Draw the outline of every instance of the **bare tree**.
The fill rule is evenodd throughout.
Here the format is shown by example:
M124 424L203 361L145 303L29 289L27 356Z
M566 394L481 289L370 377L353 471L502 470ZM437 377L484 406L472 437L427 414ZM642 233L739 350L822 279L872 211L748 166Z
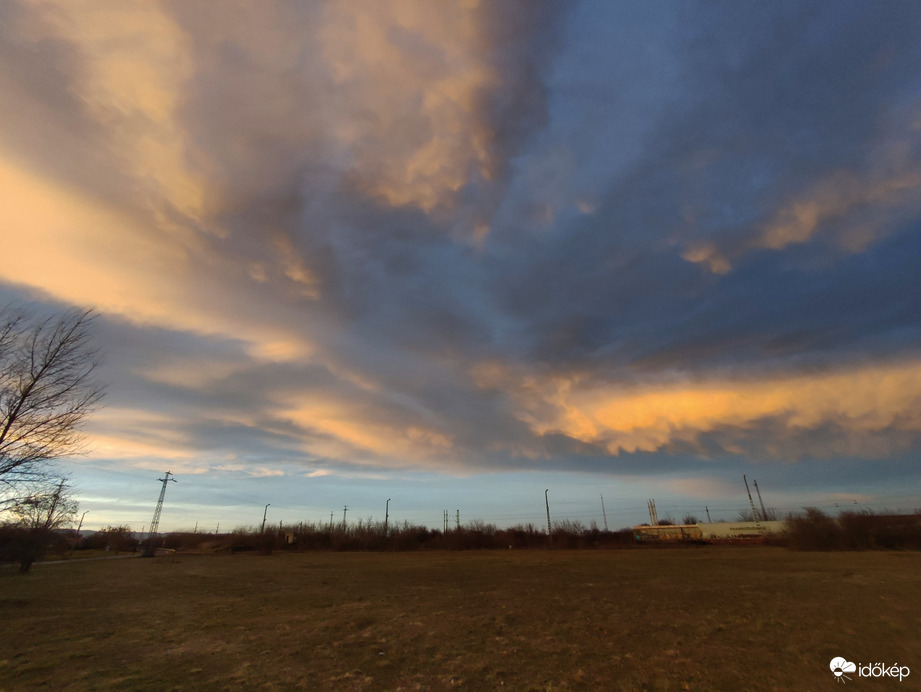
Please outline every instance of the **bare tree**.
M78 510L78 505L71 495L71 490L64 478L54 483L46 481L17 484L16 496L8 500L5 515L9 518L0 525L0 561L15 561L20 563L20 573L27 573L35 561L43 558L50 549L65 550L67 540L56 530L72 522Z
M92 342L94 313L90 310L70 310L49 318L34 319L9 308L0 308L0 486L0 490L8 499L0 503L0 507L15 502L19 488L26 488L33 483L49 480L54 475L48 469L54 460L78 453L81 449L80 423L100 404L105 388L96 381L100 352Z
M8 511L15 517L14 523L26 529L45 531L53 531L72 523L78 511L78 503L72 498L71 489L62 478L57 484L50 485L44 484L32 486L28 492L19 492Z

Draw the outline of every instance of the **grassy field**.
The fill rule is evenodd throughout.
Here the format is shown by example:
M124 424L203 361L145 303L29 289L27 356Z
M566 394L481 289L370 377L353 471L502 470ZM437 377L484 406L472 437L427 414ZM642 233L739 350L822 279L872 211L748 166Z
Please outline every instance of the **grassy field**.
M251 554L115 560L37 565L29 575L0 572L0 689L149 689L536 690L833 689L834 678L827 664L836 655L855 662L899 663L913 669L906 681L854 679L854 689L919 689L921 679L921 553L800 553L765 547L691 549L575 551Z

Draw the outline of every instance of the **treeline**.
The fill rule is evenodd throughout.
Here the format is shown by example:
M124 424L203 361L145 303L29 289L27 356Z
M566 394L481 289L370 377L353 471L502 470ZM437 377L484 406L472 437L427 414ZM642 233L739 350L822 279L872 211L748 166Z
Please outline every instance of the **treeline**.
M630 529L607 531L575 521L555 522L549 538L545 528L530 523L501 529L492 524L477 520L445 532L406 522L388 527L386 534L382 523L360 522L349 526L307 523L277 526L263 532L255 528L239 528L230 534L173 533L158 538L160 546L173 550L244 551L376 551L522 549L604 549L633 547L637 545ZM808 508L801 514L787 516L785 533L768 538L767 543L796 550L921 550L921 512L907 515L866 511L841 513L838 517L832 517L815 508Z
M836 519L815 508L807 508L803 514L790 516L786 521L786 531L780 543L794 550L921 550L921 512L907 515L901 514L877 514L869 511L851 512L842 512Z
M308 523L277 526L265 529L238 528L229 534L171 533L158 538L158 547L180 551L189 550L205 550L209 552L278 551L389 551L551 548L582 549L625 547L633 545L632 532L628 529L617 531L602 531L595 526L587 527L577 522L558 522L549 539L546 531L530 524L500 529L488 523L477 520L445 532L406 522L389 526L386 531L381 523L359 521L349 526Z
M82 551L103 551L114 556L126 552L138 552L145 555L155 555L162 551L213 553L258 552L266 554L276 551L376 551L473 550L541 548L574 549L621 548L634 545L630 529L603 531L594 525L587 527L578 522L564 521L555 524L551 535L531 524L502 529L486 522L476 521L444 532L406 522L385 528L381 523L360 521L350 526L306 523L275 526L265 529L242 527L228 533L175 532L142 538L128 526L110 526L82 537L71 530L37 530L9 524L0 524L0 563L20 563L20 572L28 572L33 563L55 554L63 559L68 552L77 558Z
M142 540L127 526L112 527L81 537L71 530L32 529L14 524L0 524L0 563L19 563L21 572L27 572L33 563L50 555L63 556L70 551L103 550L111 554L140 551L153 555L156 548L182 552L228 553L254 551L266 554L276 551L394 551L443 550L570 549L612 549L638 547L631 529L607 531L573 521L556 522L549 537L546 530L531 523L502 529L478 520L443 532L406 522L385 527L380 523L360 521L353 525L304 523L275 526L265 529L241 527L230 533L173 532ZM765 537L767 544L797 550L921 550L921 511L907 515L866 511L842 513L833 518L814 507L801 514L787 516L784 534ZM659 547L674 546L675 542L662 542Z

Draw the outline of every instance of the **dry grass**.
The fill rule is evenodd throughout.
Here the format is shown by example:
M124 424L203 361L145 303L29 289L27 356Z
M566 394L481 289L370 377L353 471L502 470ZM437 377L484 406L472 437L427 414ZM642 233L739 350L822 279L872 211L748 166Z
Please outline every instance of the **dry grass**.
M156 560L132 559L36 566L30 575L0 574L0 689L297 689L470 690L645 689L832 689L828 660L839 655L855 661L907 664L921 680L921 576L921 553L794 553L775 548L712 548L612 551L540 551L183 556Z

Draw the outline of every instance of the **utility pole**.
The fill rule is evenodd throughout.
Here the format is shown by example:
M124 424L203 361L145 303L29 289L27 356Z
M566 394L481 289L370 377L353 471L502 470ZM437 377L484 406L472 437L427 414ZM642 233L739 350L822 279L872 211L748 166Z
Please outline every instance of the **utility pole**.
M552 537L552 532L550 516L549 504L548 495L549 489L545 489L545 501L547 517L548 537Z
M604 505L603 494L601 494L601 502L603 514L604 522L605 532L608 532L608 524L607 522L605 509Z
M456 511L456 529L459 530L460 528L460 513L458 508Z
M334 511L331 511L330 515L330 519L329 528L331 532L333 528L333 521Z
M343 531L345 531L347 526L346 519L348 507L349 506L345 505L343 511Z
M389 507L390 498L388 498L386 502L385 513L384 534L385 539L388 534Z
M709 511L708 506L705 506L706 516L707 514L707 519L708 523L712 523L711 520Z
M83 514L79 523L77 531L77 535L79 536L83 521L85 516L88 511L88 510L83 513Z
M63 491L64 481L62 480L54 493L53 492L51 506L47 513L44 526L41 528L48 529L55 518L56 509Z
M162 487L150 527L147 534L148 539L155 535L158 530L159 522L168 482L177 482L174 478L170 478L171 472L167 470L165 477L157 480L162 481Z
M767 515L757 482L754 478L753 483L758 497L762 512L762 520L767 521Z
M652 526L656 526L659 524L654 500L650 499L647 504L649 512L650 519L650 523Z
M267 514L267 510L270 505L270 503L269 503L265 505L264 510L264 516L263 516L261 532L264 533Z
M443 511L443 533L447 535L448 525L448 512L445 508Z

